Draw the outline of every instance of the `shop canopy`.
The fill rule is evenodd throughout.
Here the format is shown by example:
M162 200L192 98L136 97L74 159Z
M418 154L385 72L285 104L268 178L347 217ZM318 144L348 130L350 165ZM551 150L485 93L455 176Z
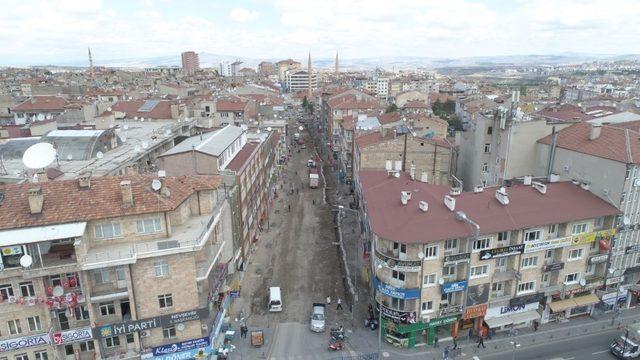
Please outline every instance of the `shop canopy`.
M573 298L573 299L576 303L576 306L585 306L594 304L599 302L600 300L597 296L593 294L589 294L589 295L582 296Z
M496 317L488 319L485 319L484 322L491 328L497 328L503 326L512 324L513 322L509 316L502 316L500 317Z
M550 303L550 308L552 312L560 312L577 306L575 301L573 300L575 299L568 299L564 300L556 301Z
M540 318L540 314L535 310L530 310L521 313L517 313L509 316L514 324L516 324L538 319Z

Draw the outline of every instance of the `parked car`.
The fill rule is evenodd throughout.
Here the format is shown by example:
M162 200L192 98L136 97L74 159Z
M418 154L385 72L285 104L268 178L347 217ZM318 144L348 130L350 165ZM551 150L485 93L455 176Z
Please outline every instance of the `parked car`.
M311 316L310 323L310 330L314 332L325 332L325 304L321 303L313 303Z

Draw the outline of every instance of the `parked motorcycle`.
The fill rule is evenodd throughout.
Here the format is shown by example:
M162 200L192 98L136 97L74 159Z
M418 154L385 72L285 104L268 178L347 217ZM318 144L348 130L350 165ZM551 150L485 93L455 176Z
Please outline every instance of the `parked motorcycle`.
M340 351L343 349L343 345L342 341L330 341L330 343L328 345L328 349L334 351Z

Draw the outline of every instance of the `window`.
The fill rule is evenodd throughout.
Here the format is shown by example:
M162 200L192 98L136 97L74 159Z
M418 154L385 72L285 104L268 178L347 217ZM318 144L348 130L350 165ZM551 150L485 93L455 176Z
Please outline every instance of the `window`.
M579 280L580 273L570 273L572 274L567 274L565 277L565 284L568 284L577 283Z
M541 239L541 230L537 229L539 230L534 230L526 231L524 235L524 241L527 242L536 241Z
M626 194L626 192L622 192L621 194L621 198L620 202L623 203L625 202Z
M549 259L553 257L553 252L554 252L551 248L550 250L546 250L545 255L545 259Z
M438 254L438 247L436 244L435 246L431 246L425 247L425 259L433 258L437 258Z
M443 267L443 276L455 276L456 272L456 266L454 265L448 265Z
M7 299L11 296L14 296L14 292L11 284L2 284L4 285L0 285L0 296L1 294L3 299Z
M574 224L572 227L572 235L576 235L587 232L587 224L585 223L581 223L583 224Z
M458 239L446 239L444 243L444 247L445 251L447 251L456 250L458 246Z
M548 226L548 233L550 236L553 235L555 236L557 233L557 224L552 224Z
M604 225L604 217L598 217L597 219L596 217L594 224L594 228L598 229L602 229Z
M25 297L31 297L35 296L35 294L34 287L32 282L20 282L19 285L21 292L22 296Z
M491 144L484 144L484 153L490 153L491 151Z
M432 312L433 310L433 301L425 301L427 302L422 302L421 307L422 312Z
M118 266L120 267L116 267L116 279L119 281L124 281L126 280L126 276L125 269L123 266Z
M161 295L158 295L158 297L159 307L162 308L172 307L173 305L172 294L165 294Z
M93 274L94 276L94 280L96 284L105 284L110 282L110 277L109 270L106 268L102 268L100 269L94 270Z
M169 339L177 337L176 336L176 330L174 326L166 328L163 328L163 336L165 339Z
M100 307L100 312L102 316L107 316L116 314L115 313L115 308L114 304L110 302L111 303L101 303L99 307Z
M88 341L84 342L80 342L79 344L81 353L82 352L86 352L95 350L94 349L94 342L92 341Z
M134 338L134 334L132 333L130 333L126 335L126 341L129 345L130 344L135 342Z
M17 360L29 360L28 357L29 356L25 353L21 353L23 354L19 354L15 355L14 359Z
M34 353L35 357L36 360L48 360L48 353L45 351L38 351Z
M504 231L506 232L502 232L498 233L498 241L500 242L509 241L510 236L508 235L511 233Z
M570 250L568 258L568 261L578 260L582 258L583 253L583 249L581 248L577 249L574 249Z
M27 319L28 321L29 331L37 331L41 330L41 324L39 316L34 316L32 317L28 317Z
M537 256L533 256L531 257L527 257L522 259L521 263L521 267L524 268L528 268L535 267L537 266L538 258Z
M494 127L491 126L487 127L487 133L488 135L492 135L492 132L493 128Z
M158 232L162 231L161 222L159 218L155 218L151 219L138 220L136 223L136 230L138 234L146 234Z
M529 281L531 282L520 283L518 286L518 292L519 294L523 293L534 292L535 290L535 281Z
M83 305L78 305L80 306L76 306L74 310L75 314L75 319L78 320L88 320L89 318L89 313L87 307Z
M542 286L548 286L550 278L549 273L543 273L542 276Z
M482 164L481 171L486 173L487 171L488 173L488 163L486 162Z
M473 267L471 269L471 278L475 278L487 276L489 267L488 265L483 265L479 266Z
M435 286L436 282L436 274L432 274L428 275L425 275L423 278L423 285L426 286Z
M157 277L169 276L169 266L166 260L164 259L159 259L161 260L158 260L154 263L155 275Z
M405 307L405 301L404 299L392 298L391 301L391 307L394 309L398 310L403 311Z
M68 355L74 355L74 351L73 346L69 344L70 345L64 345L65 354Z
M16 320L9 320L8 323L8 328L10 335L16 335L21 333L22 331L19 320L15 319Z
M114 336L114 337L105 338L104 341L107 348L115 347L120 345L120 341L118 336Z
M489 248L490 244L490 238L485 238L481 239L478 239L473 242L472 249L474 251L478 251L480 250Z
M491 285L491 291L492 297L499 297L504 295L504 282L496 282Z
M119 223L109 223L105 224L99 224L94 226L94 237L97 239L107 239L114 238L122 236L121 227Z
M496 259L496 267L499 268L505 268L507 263L507 258L505 257L500 258Z
M401 271L392 270L392 278L395 279L402 281L405 281L405 273Z
M588 275L593 275L595 272L596 264L590 264L587 266L586 273Z

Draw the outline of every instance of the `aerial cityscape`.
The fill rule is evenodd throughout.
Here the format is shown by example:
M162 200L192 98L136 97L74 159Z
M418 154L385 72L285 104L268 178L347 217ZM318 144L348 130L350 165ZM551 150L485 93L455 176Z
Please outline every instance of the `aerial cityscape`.
M280 0L200 1L0 0L0 303L0 360L178 359L355 360L393 359L466 360L575 360L640 359L640 14L640 2L633 0L537 0L504 2L495 0L303 1Z

